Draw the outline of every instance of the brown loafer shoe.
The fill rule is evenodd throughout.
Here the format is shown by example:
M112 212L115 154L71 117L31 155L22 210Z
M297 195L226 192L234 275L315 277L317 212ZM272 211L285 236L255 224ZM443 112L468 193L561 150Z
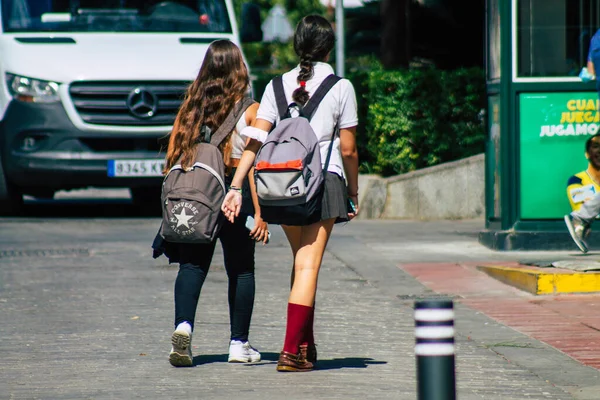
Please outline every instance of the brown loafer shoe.
M300 372L311 371L314 367L312 363L306 360L306 358L301 353L297 354L298 355L282 351L279 358L277 365L277 371L282 372Z
M300 354L308 361L314 364L316 364L317 360L317 353L316 344L305 344L299 346Z

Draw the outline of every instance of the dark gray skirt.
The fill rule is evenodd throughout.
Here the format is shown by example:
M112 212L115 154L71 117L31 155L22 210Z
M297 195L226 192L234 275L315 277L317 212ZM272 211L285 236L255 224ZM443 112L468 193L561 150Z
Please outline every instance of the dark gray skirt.
M348 222L347 195L347 189L344 179L336 173L328 172L325 176L324 188L321 213L321 220L336 218L335 224L336 223Z

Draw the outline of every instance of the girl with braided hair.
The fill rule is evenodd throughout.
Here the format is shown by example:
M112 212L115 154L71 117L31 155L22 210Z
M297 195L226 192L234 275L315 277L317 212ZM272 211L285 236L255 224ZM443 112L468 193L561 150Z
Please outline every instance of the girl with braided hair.
M277 364L277 371L309 371L313 369L317 359L313 330L314 310L318 276L325 249L335 223L348 221L358 214L358 159L355 138L356 129L358 122L355 92L349 80L341 79L326 94L313 115L310 124L319 141L321 159L324 164L331 144L331 156L324 178L324 190L320 213L313 224L302 226L282 226L291 247L294 261L292 272L292 285L288 301L286 334L283 348ZM332 67L326 63L335 43L335 36L330 23L321 16L307 16L300 21L295 31L294 48L300 59L299 66L282 75L283 87L287 103L306 104L310 97L326 78L333 73ZM251 139L245 149L232 182L232 188L225 198L222 209L227 218L232 221L238 216L241 203L240 187L244 177L252 167L257 152L272 127L280 121L272 80L267 86L259 107L255 124L244 129L241 134ZM349 213L347 205L348 197L356 208Z

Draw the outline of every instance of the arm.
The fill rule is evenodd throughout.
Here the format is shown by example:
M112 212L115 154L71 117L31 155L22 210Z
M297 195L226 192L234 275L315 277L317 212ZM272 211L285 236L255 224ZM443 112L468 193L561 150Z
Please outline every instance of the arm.
M244 177L248 175L253 165L257 152L263 143L251 139L248 143L243 153L232 181L231 187L237 188L241 188ZM227 218L231 222L233 222L234 218L238 216L241 206L241 193L235 190L230 190L227 194L221 208ZM265 120L257 119L255 123L256 128L269 132L271 128L272 124Z
M253 229L250 233L251 237L260 242L261 240L265 245L268 241L268 227L267 223L263 221L261 215L260 210L260 206L258 202L258 198L256 190L256 186L254 176L254 168L251 169L248 175L250 186L252 200L254 207L255 213L254 217L255 221L255 225Z
M246 147L232 181L232 186L241 187L244 178L250 171L253 165L257 152L263 143L253 139L250 139ZM272 124L266 120L256 119L253 125L256 128L268 132L271 130Z
M267 223L262 220L260 210L260 204L259 206L254 176L254 168L251 168L248 174L249 183L251 194L251 196L255 212L254 218L255 224L254 228L250 231L250 236L257 241L262 241L265 245L268 240L268 228ZM247 126L254 126L256 122L256 115L259 104L257 103L248 108L246 115L246 122ZM246 143L248 146L250 139Z
M345 128L340 130L340 147L342 156L342 160L348 185L348 195L355 205L356 209L356 214L348 214L351 219L355 217L359 212L358 195L358 172L359 166L358 155L355 136L356 134L356 125L355 127Z
M338 120L338 125L340 128L340 148L343 165L347 181L348 196L354 204L356 209L356 213L347 213L350 219L354 218L359 212L358 197L358 171L359 167L357 147L355 138L358 121L356 95L353 87L350 81L343 79L340 83L341 96L340 113Z
M589 43L589 47L587 59L587 67L588 73L594 76L596 75L595 72L595 67L593 61L593 53L597 51L598 40L597 36L600 31L599 29L592 37Z

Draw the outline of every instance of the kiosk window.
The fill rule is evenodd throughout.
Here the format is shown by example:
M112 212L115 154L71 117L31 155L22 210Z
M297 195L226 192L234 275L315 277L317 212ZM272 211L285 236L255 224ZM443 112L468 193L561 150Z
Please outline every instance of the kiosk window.
M590 42L591 38L600 26L600 0L517 0L517 15L518 77L560 77L577 76L582 68L586 65Z
M488 71L488 79L490 80L499 79L501 74L501 69L500 56L501 52L500 41L501 40L500 33L500 0L488 0L488 65L487 63Z

